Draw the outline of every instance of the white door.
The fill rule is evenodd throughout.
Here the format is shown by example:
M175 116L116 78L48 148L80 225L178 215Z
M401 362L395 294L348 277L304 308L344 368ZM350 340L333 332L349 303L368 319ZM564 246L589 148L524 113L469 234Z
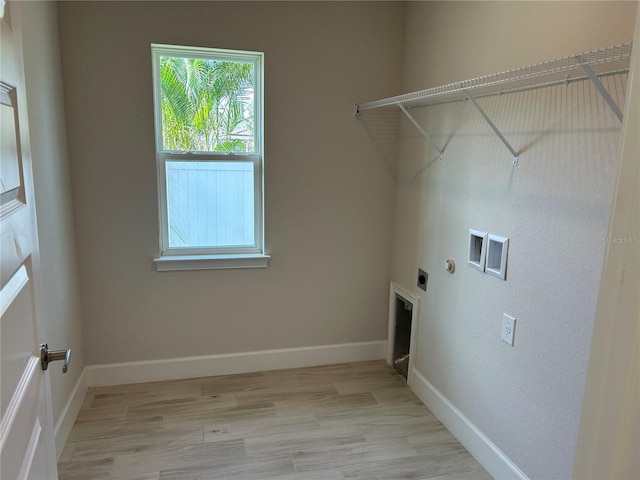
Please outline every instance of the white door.
M40 352L43 330L38 309L39 261L27 115L19 13L19 1L5 6L1 23L0 82L0 297L1 324L0 335L1 388L0 397L1 439L0 478L4 480L25 479L57 479L56 460L53 432L49 380L41 365Z

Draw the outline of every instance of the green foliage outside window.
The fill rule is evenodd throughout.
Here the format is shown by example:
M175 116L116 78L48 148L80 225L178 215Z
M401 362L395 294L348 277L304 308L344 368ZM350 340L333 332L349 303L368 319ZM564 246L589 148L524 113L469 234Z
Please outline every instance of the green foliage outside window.
M254 98L253 94L255 73L254 65L250 63L209 59L176 57L160 57L163 149L173 151L254 152Z

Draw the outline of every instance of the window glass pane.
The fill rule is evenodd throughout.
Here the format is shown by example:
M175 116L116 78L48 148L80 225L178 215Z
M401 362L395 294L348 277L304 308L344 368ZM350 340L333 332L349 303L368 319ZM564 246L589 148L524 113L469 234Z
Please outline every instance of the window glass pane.
M251 246L255 244L254 213L254 166L252 162L200 162L166 161L167 184L168 236L170 248L224 247L233 246Z
M254 131L254 109L255 65L251 62L167 56L160 56L161 105L162 115L162 141L164 150L177 151L255 152Z

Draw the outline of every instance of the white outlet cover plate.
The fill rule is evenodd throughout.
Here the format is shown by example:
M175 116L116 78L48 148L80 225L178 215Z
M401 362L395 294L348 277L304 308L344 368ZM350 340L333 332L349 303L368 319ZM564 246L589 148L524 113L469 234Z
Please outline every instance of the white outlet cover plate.
M503 341L511 346L515 345L514 344L514 335L516 319L506 314L503 314L501 337L502 341Z

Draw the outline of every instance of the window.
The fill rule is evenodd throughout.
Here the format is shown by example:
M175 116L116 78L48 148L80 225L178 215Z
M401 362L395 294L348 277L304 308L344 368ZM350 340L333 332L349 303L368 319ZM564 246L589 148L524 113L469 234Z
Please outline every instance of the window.
M263 203L263 128L262 53L205 48L162 45L153 44L152 51L160 226L160 257L154 260L158 270L259 267L267 266L269 256L264 254Z

